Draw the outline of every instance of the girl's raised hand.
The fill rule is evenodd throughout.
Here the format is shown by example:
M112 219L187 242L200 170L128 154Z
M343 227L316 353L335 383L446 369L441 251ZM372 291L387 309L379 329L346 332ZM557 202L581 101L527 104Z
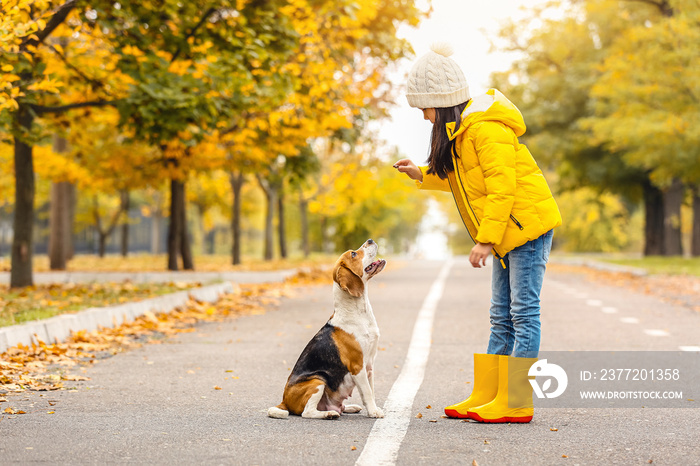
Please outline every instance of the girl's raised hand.
M411 179L421 181L421 183L423 179L423 175L420 169L409 159L401 159L392 166L397 169L399 172L407 174Z

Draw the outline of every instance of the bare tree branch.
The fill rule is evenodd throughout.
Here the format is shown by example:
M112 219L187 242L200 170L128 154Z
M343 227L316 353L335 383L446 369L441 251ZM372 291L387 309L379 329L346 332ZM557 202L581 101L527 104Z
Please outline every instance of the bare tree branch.
M194 35L199 27L207 20L209 16L216 12L216 8L211 8L207 10L201 19L187 35L184 40L185 44L188 39ZM171 60L171 64L177 59L182 49L179 45Z
M69 110L77 108L108 106L115 106L120 100L115 100L113 101L90 101L78 103L69 104L60 106L45 106L33 104L30 104L31 109L37 114L54 113L60 113Z
M91 78L86 75L80 70L72 64L68 62L67 58L57 49L52 45L48 46L52 51L58 55L67 67L71 69L77 74L84 80L95 87L104 89L104 83ZM109 92L105 90L106 94L112 96Z
M673 16L674 11L668 0L626 0L629 2L639 2L648 4L657 7L662 15L669 17Z
M38 31L34 34L38 39L30 38L25 38L20 46L23 50L29 45L35 46L38 44L43 42L59 25L63 23L68 15L76 5L77 0L69 0L57 8L48 21L44 29Z

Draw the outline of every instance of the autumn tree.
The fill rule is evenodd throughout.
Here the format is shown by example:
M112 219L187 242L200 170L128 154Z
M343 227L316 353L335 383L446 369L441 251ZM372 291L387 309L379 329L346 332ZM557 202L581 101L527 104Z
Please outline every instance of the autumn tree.
M45 60L46 50L50 47L57 55L61 55L60 44L49 45L47 38L65 24L71 14L78 10L79 1L56 2L45 0L31 1L3 2L4 13L0 25L0 53L2 57L2 74L0 78L0 124L12 134L14 147L15 192L11 279L9 284L13 287L32 285L32 237L34 217L34 193L35 189L33 148L41 134L35 121L38 116L61 113L74 108L108 104L102 99L103 94L93 86L81 96L80 102L63 102L55 97L63 85L53 74L53 70ZM78 20L71 27L78 36L85 32L84 23ZM119 80L119 75L113 72L108 79Z
M597 139L618 153L623 153L626 164L649 173L651 183L662 191L659 209L663 214L647 217L647 225L652 223L662 228L661 239L652 245L647 245L646 253L682 255L680 210L685 197L684 186L690 186L696 194L700 183L700 111L700 80L695 65L700 59L700 4L694 1L680 0L659 0L646 3L649 7L648 17L643 24L633 24L622 33L612 45L606 58L600 68L602 74L592 89L592 95L596 100L595 116L586 121ZM700 237L693 237L694 250L700 251ZM695 217L694 222L700 224L700 217ZM638 2L628 2L638 7ZM694 205L699 200L695 194Z
M259 143L267 147L271 159L263 172L257 175L268 200L268 223L265 256L268 260L271 256L272 232L271 220L274 203L278 205L280 252L285 253L283 200L285 185L285 170L279 167L287 158L300 156L300 149L315 139L336 138L339 131L360 127L366 119L384 117L392 99L391 88L386 72L391 63L411 53L410 45L404 40L397 38L396 29L401 24L417 24L422 14L411 2L377 1L342 1L312 2L305 0L294 0L281 10L283 14L288 15L300 37L298 49L279 69L286 74L293 76L292 89L278 107L268 113L269 127L265 130Z
M640 42L631 45L629 34L646 29L672 11L665 0L636 1L584 0L571 2L554 2L532 10L532 16L524 21L507 25L499 32L502 49L523 53L508 72L494 75L494 84L502 89L518 103L528 123L528 132L524 139L538 156L538 160L556 170L559 190L597 189L602 197L610 193L623 196L629 206L643 199L645 211L645 254L661 253L664 234L664 204L670 200L661 189L663 185L650 167L633 161L635 149L634 145L616 143L602 132L603 127L618 135L626 127L642 130L636 118L645 118L637 112L626 122L612 115L612 100L621 108L631 109L638 104L631 100L630 84L642 76L632 78L636 68L629 66L627 76L608 68L616 55L619 62L636 63L638 56L650 71L658 65L650 56L644 57L643 49L657 47L651 39L657 32L645 36L648 41L643 48ZM547 16L550 6L559 6L564 16ZM638 86L638 92L647 92L647 99L656 100L648 86L644 91ZM596 200L582 193L578 198ZM606 124L599 117L610 116ZM603 215L611 215L611 211L602 210ZM626 55L619 54L620 47L626 51ZM533 29L528 26L536 22L538 27ZM591 212L599 208L591 204Z

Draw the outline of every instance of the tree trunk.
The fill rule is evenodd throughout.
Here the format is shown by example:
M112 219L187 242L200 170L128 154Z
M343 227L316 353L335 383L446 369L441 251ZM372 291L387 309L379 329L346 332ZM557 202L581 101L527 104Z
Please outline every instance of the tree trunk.
M299 204L300 214L301 230L302 250L304 254L304 257L308 257L310 254L309 229L308 220L308 201L303 196L301 190L299 190Z
M216 252L215 245L216 247L216 237L218 229L219 228L215 227L206 234L205 247L206 245L206 254L214 255Z
M178 255L182 256L183 265L183 269L188 270L194 269L190 240L187 229L185 195L185 182L173 179L171 181L171 199L170 220L168 236L168 270L178 271Z
M670 187L663 193L664 215L664 255L669 256L678 256L683 254L682 247L681 220L681 208L684 197L684 184L678 179L674 179Z
M66 238L67 242L66 259L69 260L73 259L75 252L75 243L73 235L75 220L75 211L77 200L77 192L75 183L68 183L66 188L68 197L68 231L69 233Z
M281 185L278 192L277 200L278 206L278 237L280 254L281 258L286 259L287 257L287 242L285 222L284 205L284 190Z
M691 246L691 254L694 258L700 256L700 186L695 186L692 190L692 206L693 212Z
M191 239L188 231L188 227L186 211L185 182L181 182L182 188L181 205L179 209L181 226L180 225L181 239L180 244L184 270L194 270L194 266L191 245Z
M113 214L106 228L103 228L102 218L100 217L98 199L97 195L94 195L93 200L93 215L95 222L95 228L98 235L98 239L99 245L98 254L100 258L104 258L106 251L106 243L108 239L112 234L118 224L123 211L121 207Z
M245 178L242 172L230 173L230 181L233 195L232 220L231 226L232 232L232 264L237 265L241 263L241 210L242 206L241 193Z
M121 233L121 254L124 258L128 256L129 242L129 221L130 199L130 192L126 189L121 191L120 195L121 197L121 208L124 213L125 218L122 224Z
M181 250L181 242L182 238L179 206L183 206L184 196L184 187L182 183L172 178L171 183L171 194L170 217L168 236L168 270L176 271L179 270L178 263L178 256Z
M664 210L663 195L661 191L650 182L647 178L643 183L643 195L645 207L645 233L644 256L663 255L664 239Z
M257 177L259 183L264 192L266 199L266 212L265 221L264 244L264 260L269 261L273 259L273 241L274 207L276 203L276 189L273 184L263 178L259 174Z
M33 286L32 265L32 240L34 213L35 180L33 168L33 147L15 136L14 141L15 182L15 196L12 252L10 288ZM31 128L34 117L27 107L20 105L16 118L18 126L17 130L29 132Z
M98 255L100 258L104 258L104 257L106 253L106 244L109 234L102 231L98 231L99 244Z
M51 185L50 204L49 227L49 244L48 251L51 270L65 270L67 266L67 260L72 256L71 252L72 248L72 221L74 186L68 182L53 182ZM53 141L53 151L60 154L67 152L67 141L62 137L54 134Z
M49 246L48 251L51 270L64 270L66 269L71 247L72 225L70 214L71 210L72 184L68 182L51 183L49 227Z
M273 188L269 188L266 192L266 214L265 221L264 244L264 260L269 261L273 260L273 232L275 196Z

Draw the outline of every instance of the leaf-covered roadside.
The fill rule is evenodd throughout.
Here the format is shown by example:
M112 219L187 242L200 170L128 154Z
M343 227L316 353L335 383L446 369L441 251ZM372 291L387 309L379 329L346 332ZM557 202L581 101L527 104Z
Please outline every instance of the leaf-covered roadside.
M700 312L700 277L688 275L656 275L638 276L630 273L605 271L583 266L574 266L559 264L548 264L548 268L556 271L581 275L585 275L588 280L611 286L616 286L630 289L660 298L675 305L687 307Z
M5 285L0 285L0 327L18 324L29 321L47 318L64 313L75 312L92 307L100 307L145 299L191 288L200 287L200 283L171 282L158 284L152 283L133 283L129 281L122 282L53 284L39 285L17 289L10 289Z
M0 355L0 395L8 392L60 390L74 388L63 383L90 379L80 375L74 375L76 371L85 372L87 367L115 354L139 347L146 343L157 344L172 336L186 332L194 332L197 322L214 321L245 315L260 314L277 305L281 297L293 296L295 287L330 283L330 271L323 269L315 268L295 274L282 283L242 285L232 293L222 295L216 303L207 303L191 299L185 306L166 313L147 313L133 321L114 328L103 328L90 332L81 331L72 334L66 342L51 344L43 342L29 346L19 345ZM0 396L0 403L6 400Z

